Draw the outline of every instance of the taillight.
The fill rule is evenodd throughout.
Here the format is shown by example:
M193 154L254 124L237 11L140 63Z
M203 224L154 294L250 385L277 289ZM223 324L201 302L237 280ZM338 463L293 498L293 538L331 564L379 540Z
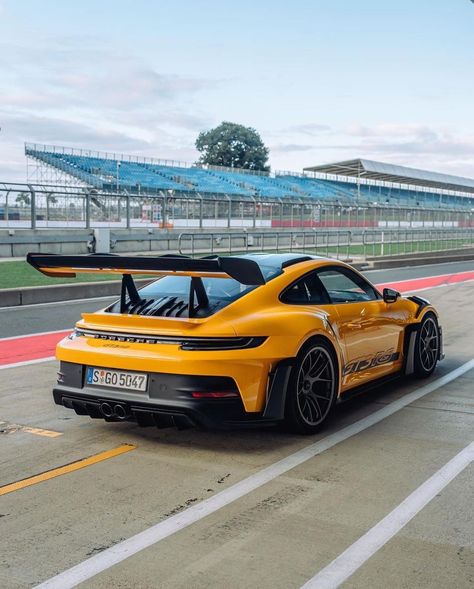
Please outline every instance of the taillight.
M214 391L210 392L206 391L196 391L191 393L192 397L196 399L211 399L234 398L239 397L239 394L237 392L229 391L216 392Z

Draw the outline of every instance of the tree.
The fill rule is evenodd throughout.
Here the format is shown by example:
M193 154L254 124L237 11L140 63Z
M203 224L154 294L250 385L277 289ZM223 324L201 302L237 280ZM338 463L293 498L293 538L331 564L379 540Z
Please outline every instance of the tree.
M204 131L199 134L195 143L196 148L201 154L199 161L204 164L240 168L261 171L269 171L268 160L269 150L264 144L258 132L253 128L229 122L222 122L220 125L208 131Z
M15 202L19 203L21 207L25 206L29 206L31 203L31 201L29 193L18 193L17 198L16 196Z

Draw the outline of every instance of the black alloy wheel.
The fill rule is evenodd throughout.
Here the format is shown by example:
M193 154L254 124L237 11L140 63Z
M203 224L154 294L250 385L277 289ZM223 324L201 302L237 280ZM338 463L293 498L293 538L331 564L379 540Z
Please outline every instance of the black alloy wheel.
M322 338L317 338L304 346L298 355L290 379L287 396L285 421L290 430L304 434L311 434L316 432L327 418L336 400L338 391L338 371L334 352L330 345Z
M440 334L438 324L436 318L432 313L428 313L424 318L421 324L416 338L415 347L415 375L422 378L430 376L435 368L439 359L440 349Z

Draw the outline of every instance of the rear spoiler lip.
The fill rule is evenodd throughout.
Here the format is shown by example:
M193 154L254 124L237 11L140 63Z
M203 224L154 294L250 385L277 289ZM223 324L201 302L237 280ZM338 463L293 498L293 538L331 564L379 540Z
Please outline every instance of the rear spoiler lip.
M246 258L232 257L199 258L195 259L179 256L174 257L169 255L153 257L137 256L124 256L105 254L77 255L67 255L29 252L26 258L27 262L36 269L46 275L57 277L75 277L77 273L97 272L127 274L142 274L161 275L172 274L198 276L230 277L245 285L254 286L265 284L265 279L257 262Z

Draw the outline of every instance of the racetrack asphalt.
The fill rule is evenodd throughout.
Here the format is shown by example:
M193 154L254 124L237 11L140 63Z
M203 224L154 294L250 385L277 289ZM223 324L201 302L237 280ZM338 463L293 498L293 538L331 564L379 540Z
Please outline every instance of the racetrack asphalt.
M108 423L78 415L52 403L51 390L57 368L56 361L2 370L0 388L0 487L90 457L110 452L107 458L0 496L0 586L4 589L30 588L97 555L106 554L105 550L178 514L186 515L188 509L272 465L340 431L432 384L430 391L384 419L361 430L180 531L87 579L78 586L89 589L222 588L299 588L334 561L474 440L474 397L472 368L449 382L439 380L473 358L474 328L472 282L428 290L424 294L439 310L444 331L446 358L428 381L402 379L340 405L324 431L310 438L291 435L273 429L233 432L215 432L142 429L131 423ZM426 504L411 520L351 574L342 586L356 589L381 587L435 589L472 587L474 581L473 466L471 461ZM103 306L103 300L14 310L0 316L1 327L24 314L19 335L71 327L79 312ZM375 283L472 270L474 264L378 271L367 275ZM130 451L113 453L127 443ZM45 317L59 321L53 327Z

